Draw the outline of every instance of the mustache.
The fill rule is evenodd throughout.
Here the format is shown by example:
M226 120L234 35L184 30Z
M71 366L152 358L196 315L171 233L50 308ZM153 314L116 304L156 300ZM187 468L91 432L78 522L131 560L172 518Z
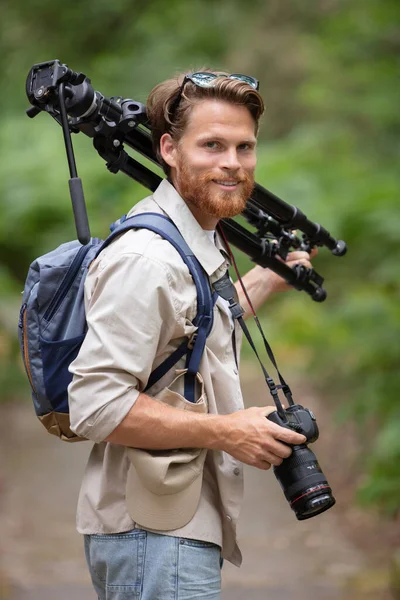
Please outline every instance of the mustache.
M214 175L210 174L205 174L202 178L203 182L207 183L208 182L212 181L229 182L235 181L237 183L246 183L253 180L249 175L243 175L239 177L237 176L230 176L232 177Z

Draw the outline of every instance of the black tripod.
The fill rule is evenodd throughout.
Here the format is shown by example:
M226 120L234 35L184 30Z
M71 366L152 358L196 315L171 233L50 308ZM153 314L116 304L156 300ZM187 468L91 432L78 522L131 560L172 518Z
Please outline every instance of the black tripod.
M32 118L42 111L48 112L63 128L71 177L69 182L78 238L83 245L91 239L81 181L77 175L70 132L82 132L92 138L94 146L106 163L109 170L114 173L121 171L152 191L157 188L162 178L156 173L133 158L124 150L125 143L154 164L160 166L152 149L151 133L144 105L133 100L116 97L107 98L94 90L89 79L84 74L71 71L66 65L56 60L34 65L28 75L26 85L27 96L32 106L26 113ZM296 289L305 291L316 301L320 302L326 299L326 292L322 286L324 279L313 269L298 265L293 268L288 267L281 259L285 260L290 249L310 250L317 246L327 246L335 256L343 256L346 252L346 244L333 238L328 231L318 224L312 222L296 207L286 203L257 183L242 215L256 231L252 232L232 219L222 219L220 224L227 240L250 257L256 263L277 273ZM302 232L302 239L293 233L294 228Z

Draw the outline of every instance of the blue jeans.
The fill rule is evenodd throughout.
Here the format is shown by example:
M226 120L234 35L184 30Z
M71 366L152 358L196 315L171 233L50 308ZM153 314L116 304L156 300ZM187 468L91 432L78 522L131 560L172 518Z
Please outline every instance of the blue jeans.
M101 600L219 600L221 585L221 556L219 546L205 542L151 533L140 529L135 529L126 533L84 536L86 557L95 590Z

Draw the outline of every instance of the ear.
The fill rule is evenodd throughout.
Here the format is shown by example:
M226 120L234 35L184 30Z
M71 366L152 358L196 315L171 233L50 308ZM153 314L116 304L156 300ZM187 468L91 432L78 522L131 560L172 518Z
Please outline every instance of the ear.
M162 157L166 164L167 164L171 167L176 167L176 143L169 133L166 133L161 136L160 141L160 153Z

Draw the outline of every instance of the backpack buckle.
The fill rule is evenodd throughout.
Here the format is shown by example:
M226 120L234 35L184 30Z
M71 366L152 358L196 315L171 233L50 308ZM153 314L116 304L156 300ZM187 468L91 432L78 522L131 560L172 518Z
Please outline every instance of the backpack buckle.
M190 337L187 346L188 349L192 350L196 341L198 333L198 330L196 330Z

